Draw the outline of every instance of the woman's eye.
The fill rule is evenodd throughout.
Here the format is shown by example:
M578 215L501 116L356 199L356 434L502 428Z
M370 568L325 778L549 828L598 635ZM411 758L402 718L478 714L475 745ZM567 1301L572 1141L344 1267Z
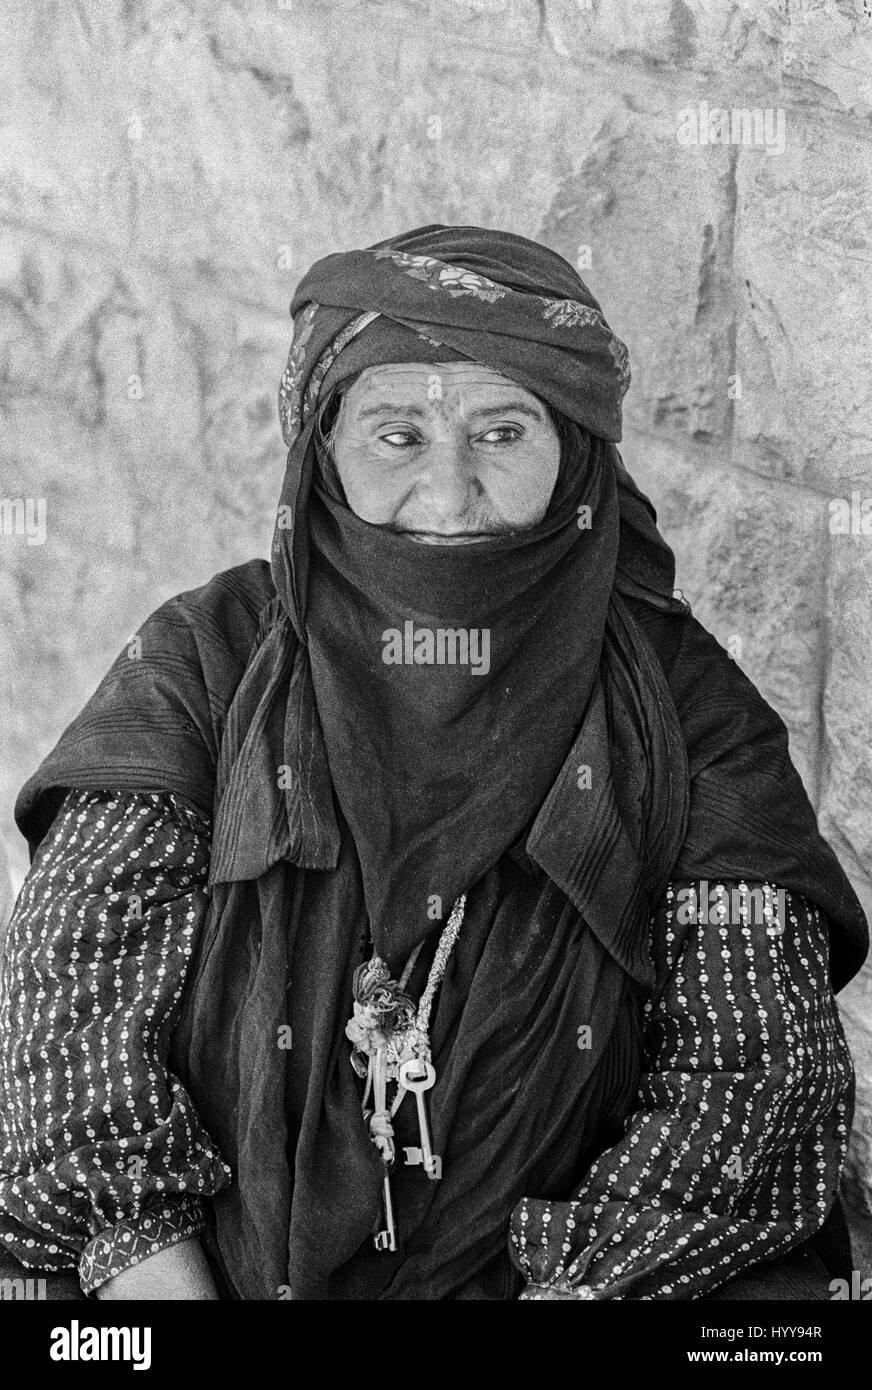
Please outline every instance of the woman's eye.
M493 444L511 443L521 437L522 431L519 427L511 426L495 427L481 436L482 442Z
M478 441L490 445L500 445L513 443L522 436L523 430L516 426L500 426L495 427L478 437ZM378 436L379 442L385 443L394 448L409 448L421 443L421 438L416 432L409 430L393 430Z
M379 436L380 441L390 444L393 447L405 447L418 442L418 436L410 431L393 431L385 435Z

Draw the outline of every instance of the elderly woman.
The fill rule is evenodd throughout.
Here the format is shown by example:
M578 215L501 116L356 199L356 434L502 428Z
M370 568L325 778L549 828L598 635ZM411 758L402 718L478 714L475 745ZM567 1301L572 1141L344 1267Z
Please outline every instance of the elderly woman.
M695 1299L769 1284L777 1296L827 1297L819 1231L831 1232L852 1112L852 1067L833 998L864 958L867 923L789 761L785 725L674 592L674 559L617 452L628 355L575 271L555 253L515 235L435 225L315 264L292 301L296 335L279 397L288 457L270 565L252 560L154 612L20 795L16 815L35 856L8 933L0 1022L0 1245L28 1270L77 1272L84 1293L106 1298L355 1299Z

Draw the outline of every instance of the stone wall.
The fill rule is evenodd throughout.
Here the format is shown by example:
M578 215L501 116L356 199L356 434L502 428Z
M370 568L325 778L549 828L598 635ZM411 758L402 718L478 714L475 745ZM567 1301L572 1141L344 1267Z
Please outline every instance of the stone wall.
M10 816L14 793L142 618L164 598L268 547L283 458L274 400L288 342L287 304L298 276L317 256L433 220L495 225L542 239L578 264L631 353L634 377L626 408L625 462L656 503L693 607L787 719L794 755L827 834L870 907L872 536L863 533L862 500L872 493L870 394L872 0L797 0L730 4L723 0L349 0L20 2L8 4L0 46L2 200L0 414L3 498L46 499L46 536L0 535L0 618L4 634L2 828L17 887L27 861ZM869 970L839 997L861 1078L849 1190L860 1263L872 1269L872 975ZM855 531L833 533L830 501L854 495ZM723 130L716 112L741 113Z

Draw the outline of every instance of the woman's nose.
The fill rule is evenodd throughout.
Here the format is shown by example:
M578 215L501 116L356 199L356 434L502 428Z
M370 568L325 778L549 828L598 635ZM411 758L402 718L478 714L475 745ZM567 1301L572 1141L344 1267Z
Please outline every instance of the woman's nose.
M419 503L427 508L429 521L446 523L463 515L476 491L471 453L466 442L454 439L438 441L428 449L417 491Z

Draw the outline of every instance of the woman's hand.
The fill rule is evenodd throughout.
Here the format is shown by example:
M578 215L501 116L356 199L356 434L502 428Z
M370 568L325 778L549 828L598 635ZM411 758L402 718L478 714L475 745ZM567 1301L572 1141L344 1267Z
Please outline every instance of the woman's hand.
M579 1285L572 1288L558 1287L553 1285L543 1286L528 1284L519 1296L519 1301L576 1301L591 1300L595 1298L593 1291L587 1286Z
M200 1301L221 1301L199 1239L192 1237L165 1248L123 1271L95 1290L97 1300Z

